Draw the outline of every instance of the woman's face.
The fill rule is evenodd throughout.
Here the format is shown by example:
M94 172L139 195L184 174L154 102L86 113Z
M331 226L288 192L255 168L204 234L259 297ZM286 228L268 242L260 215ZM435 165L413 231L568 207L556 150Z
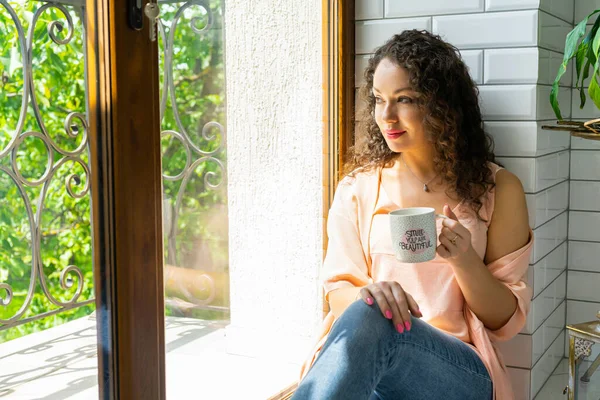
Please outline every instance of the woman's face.
M376 122L390 149L396 153L414 150L432 145L428 138L423 126L424 111L419 105L419 94L411 89L408 72L403 68L396 65L388 59L383 59L376 68L373 78L373 94L375 98L375 116Z

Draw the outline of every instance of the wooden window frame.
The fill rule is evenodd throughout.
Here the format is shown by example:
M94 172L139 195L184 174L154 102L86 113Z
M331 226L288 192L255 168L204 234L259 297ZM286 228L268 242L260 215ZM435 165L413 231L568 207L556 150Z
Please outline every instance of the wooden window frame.
M127 1L113 0L86 0L87 72L90 131L94 280L95 284L98 346L98 382L100 399L144 400L165 400L165 370L162 217L162 187L159 108L158 44L149 40L147 26L138 32L129 27L127 15Z
M87 72L90 130L93 240L94 250L94 272L98 328L98 375L100 399L165 399L165 362L162 219L161 164L157 42L148 41L147 29L135 31L128 27L126 2L115 0L87 0ZM323 98L324 104L323 167L323 218L325 222L348 150L354 139L355 55L355 1L323 0ZM282 399L291 397L295 384L271 398ZM326 226L324 222L324 252L327 245Z
M323 188L323 258L327 248L327 216L334 196L335 190L343 172L348 151L354 142L355 100L355 0L323 0L323 89L323 123L324 127L323 142ZM324 299L323 304L324 315L328 312L328 304Z
M324 177L324 217L326 218L349 149L354 142L355 88L355 0L323 0L323 25L322 29L323 37L322 41L323 55L323 100L324 108L323 113L324 131L323 140L324 158L323 163Z

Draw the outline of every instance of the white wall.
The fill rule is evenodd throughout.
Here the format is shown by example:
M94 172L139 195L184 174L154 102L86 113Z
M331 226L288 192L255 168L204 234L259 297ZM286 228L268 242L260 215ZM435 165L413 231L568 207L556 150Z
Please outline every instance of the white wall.
M578 323L593 320L596 312L600 310L600 223L600 172L600 143L573 137L571 141L571 183L569 229L569 251L568 274L567 303L567 324ZM594 107L592 100L588 102L582 111L579 107L579 94L577 90L573 90L573 119L586 120L600 117L600 111ZM594 10L600 8L600 0L575 0L575 23L579 21ZM595 346L592 357L600 355L600 348ZM565 343L565 350L568 355L568 345ZM596 20L592 17L591 24Z
M322 299L317 277L322 261L322 133L322 20L320 0L297 2L282 2L275 0L228 0L226 9L226 67L228 190L231 297L231 324L227 329L228 351L238 354L274 357L299 363L306 355L322 316Z
M554 116L548 100L550 87L562 58L565 36L573 27L574 0L505 0L464 0L453 2L441 0L401 2L390 0L357 0L356 17L356 61L357 85L362 84L362 74L370 53L395 33L414 28L432 31L458 47L480 89L482 110L486 129L494 138L499 161L520 178L526 190L531 223L536 240L529 273L529 280L534 289L534 296L527 326L515 339L501 346L509 367L517 399L532 399L548 378L564 354L564 347L568 249L570 142L569 133L542 130L540 125L553 123ZM569 118L571 106L570 72L563 81L559 97L565 118ZM600 168L600 150L596 161ZM600 192L600 172L598 178Z

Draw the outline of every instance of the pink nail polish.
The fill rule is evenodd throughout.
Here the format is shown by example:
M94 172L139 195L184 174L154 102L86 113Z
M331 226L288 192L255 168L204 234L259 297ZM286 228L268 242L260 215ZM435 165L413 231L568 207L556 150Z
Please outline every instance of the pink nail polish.
M398 323L396 327L398 332L401 333L405 332L404 331L404 328L403 328L401 323Z
M411 327L411 323L408 321L405 322L405 327L407 331L410 331Z
M392 314L390 310L386 310L385 314L386 318L390 319L392 318Z
M372 305L373 303L373 299L369 297L366 299L366 301L368 305Z

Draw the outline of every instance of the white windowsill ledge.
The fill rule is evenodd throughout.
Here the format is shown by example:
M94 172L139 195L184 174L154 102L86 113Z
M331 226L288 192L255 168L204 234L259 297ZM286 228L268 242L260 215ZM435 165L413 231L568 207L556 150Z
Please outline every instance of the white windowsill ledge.
M166 384L167 398L172 400L204 398L209 399L223 399L266 400L297 380L300 366L295 364L228 354L226 348L225 330L222 324L183 318L166 317ZM36 399L53 400L98 399L97 377L96 322L93 317L85 317L41 332L0 344L0 399Z

